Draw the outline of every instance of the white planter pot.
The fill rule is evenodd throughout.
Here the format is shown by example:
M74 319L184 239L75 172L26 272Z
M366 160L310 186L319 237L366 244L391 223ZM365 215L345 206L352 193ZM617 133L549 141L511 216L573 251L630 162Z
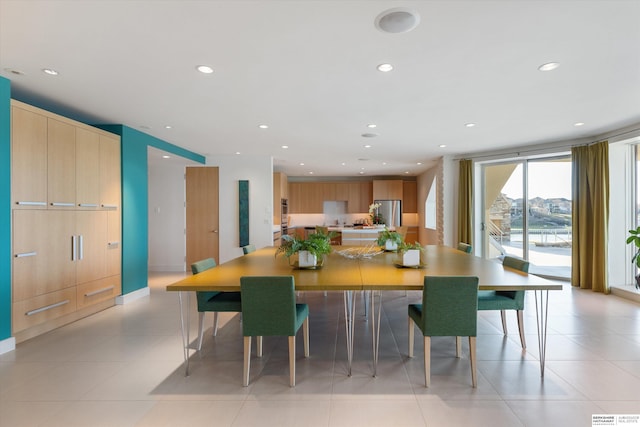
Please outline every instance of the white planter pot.
M410 249L403 253L402 258L402 264L406 266L418 266L420 263L420 250L414 249Z
M299 267L312 267L316 266L317 260L316 256L314 255L308 251L299 251L298 254L298 263Z
M398 246L396 245L398 244L393 241L388 239L388 240L385 241L385 250L389 251L393 251L397 250Z

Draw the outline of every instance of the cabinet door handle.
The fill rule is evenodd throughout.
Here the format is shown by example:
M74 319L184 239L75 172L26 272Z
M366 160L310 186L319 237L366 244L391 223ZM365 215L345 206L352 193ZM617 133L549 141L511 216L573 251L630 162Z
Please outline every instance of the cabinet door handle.
M102 208L109 209L117 209L118 206L117 205L103 204L102 203Z
M92 292L85 293L84 297L89 297L112 290L113 288L114 290L114 286L111 286L96 290Z
M31 316L41 312L49 310L66 304L69 303L69 300L66 300L59 302L46 306L26 312L25 315L27 316Z
M72 252L71 257L72 261L75 261L77 257L77 255L76 257L77 251L76 237L74 234L72 237L71 235L72 243Z
M19 253L15 255L16 258L29 257L38 255L36 251L34 251L32 252Z
M81 207L98 207L98 205L97 204L85 203L79 203L78 206Z
M119 241L116 241L112 242L108 242L108 246L111 247L116 247L118 246L120 242Z
M74 203L58 202L53 202L52 201L51 206L62 207L72 207L76 205Z
M32 206L46 206L46 202L30 201L17 201L16 203L17 205Z
M78 248L79 250L79 254L78 259L81 260L83 259L83 235L80 235L78 236L79 240Z

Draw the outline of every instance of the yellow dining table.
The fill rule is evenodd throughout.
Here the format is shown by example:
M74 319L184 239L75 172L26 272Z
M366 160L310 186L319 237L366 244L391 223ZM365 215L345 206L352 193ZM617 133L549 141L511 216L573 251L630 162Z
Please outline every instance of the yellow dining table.
M182 334L187 375L189 358L189 311L183 309L183 293L187 292L187 309L192 291L239 291L241 276L273 276L286 275L294 277L296 291L342 291L344 296L345 324L347 339L348 375L351 375L351 366L353 354L355 298L352 291L371 291L371 316L373 343L374 376L376 376L382 291L397 290L422 290L425 276L462 276L467 275L479 277L479 290L527 290L535 293L541 373L543 377L546 350L548 290L562 290L562 285L542 278L505 267L498 263L468 254L446 246L429 245L424 247L421 257L421 265L417 268L406 268L398 265L396 253L386 252L367 258L351 259L338 254L347 247L334 246L332 253L328 255L323 267L316 269L294 269L284 256L275 256L277 247L267 247L224 263L212 269L185 278L167 286L165 290L179 292ZM379 303L374 302L377 296Z

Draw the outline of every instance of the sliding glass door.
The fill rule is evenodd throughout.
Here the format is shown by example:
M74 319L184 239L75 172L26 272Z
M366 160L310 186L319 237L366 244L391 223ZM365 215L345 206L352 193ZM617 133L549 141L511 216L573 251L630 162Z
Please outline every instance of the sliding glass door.
M486 258L496 258L507 254L523 258L532 262L531 271L549 276L566 278L570 278L571 262L571 161L569 156L558 158L535 159L495 164L484 164L483 171L484 206L483 211L483 252Z

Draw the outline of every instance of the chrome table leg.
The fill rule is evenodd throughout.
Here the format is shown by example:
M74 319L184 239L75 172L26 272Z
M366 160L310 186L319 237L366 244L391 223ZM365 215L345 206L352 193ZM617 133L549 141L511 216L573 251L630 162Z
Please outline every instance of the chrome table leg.
M371 295L371 314L372 334L373 356L373 376L376 377L377 375L377 366L379 350L380 326L381 315L382 297L382 291L370 291ZM378 307L376 313L376 306L375 302L376 294L378 295Z
M538 344L540 359L540 363L541 377L544 377L546 353L547 326L548 320L548 290L545 291L541 290L539 291L534 291L536 307L536 317L538 337ZM540 292L540 296L538 298L538 292Z
M354 320L355 304L355 299L353 295L353 291L348 290L344 292L344 303L345 317L346 339L347 348L348 368L348 376L352 376L352 362L353 358L354 336L354 330L355 324Z
M179 291L179 296L180 314L181 330L183 345L183 354L185 362L185 376L189 376L189 342L190 320L189 312L191 292L187 292L187 308L183 310L183 302L182 291ZM185 322L186 324L186 333L185 330ZM185 314L186 316L186 323L185 320Z

